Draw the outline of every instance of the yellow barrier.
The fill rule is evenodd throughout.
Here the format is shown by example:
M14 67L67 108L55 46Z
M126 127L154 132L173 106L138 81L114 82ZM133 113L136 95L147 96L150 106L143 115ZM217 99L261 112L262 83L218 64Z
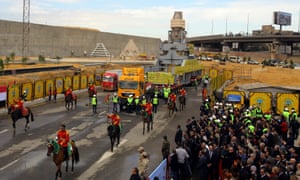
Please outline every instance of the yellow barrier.
M104 73L98 73L96 74L95 75L95 83L97 86L101 85L103 74Z
M272 108L272 93L262 92L250 92L249 95L249 105L251 106L255 106L253 105L259 106L264 113L271 110Z
M289 110L290 112L291 108L295 108L295 110L298 114L299 112L299 94L280 93L277 93L276 96L277 101L276 104L277 108L277 112L278 114L282 114L284 107L287 107Z
M8 87L8 103L9 105L14 104L14 100L17 100L19 97L20 92L20 88L19 84L15 84L13 85Z
M45 96L45 91L44 81L42 80L37 80L39 81L35 81L34 86L34 99L41 98ZM46 93L47 96L49 94L47 93ZM52 89L53 91L53 88Z
M54 80L53 79L49 79L45 81L45 90L46 96L49 95L49 90L51 87L52 93L55 87L54 84Z
M209 74L209 76L212 80L212 78L216 78L218 75L218 70L214 69L210 69Z
M87 88L87 76L86 75L82 75L80 81L80 89L84 89Z
M80 86L79 87L80 83L80 80L79 82L80 76L78 75L74 76L73 77L73 81L72 86L73 90L79 90Z
M27 83L23 83L22 85L22 89L21 93L22 95L25 90L27 95L26 100L30 100L28 101L32 100L33 94L33 84L29 82Z
M70 76L66 76L64 79L64 89L69 89L67 88L72 87L72 80Z
M233 77L233 72L229 70L226 70L224 71L225 81L227 80L231 80Z
M95 80L94 75L88 75L88 82L87 80L88 84L91 83L89 84L95 83Z
M62 77L57 77L55 80L55 86L58 94L62 93L64 90L63 82L64 82Z

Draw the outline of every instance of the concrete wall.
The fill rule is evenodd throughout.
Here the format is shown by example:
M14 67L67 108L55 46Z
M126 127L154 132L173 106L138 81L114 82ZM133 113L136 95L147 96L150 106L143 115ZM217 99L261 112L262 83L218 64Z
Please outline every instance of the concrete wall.
M132 39L140 51L141 53L146 52L148 56L157 56L159 53L159 48L162 41L158 38L143 37L121 34L117 34L99 31L94 29L90 29L66 27L52 26L36 24L30 24L29 46L28 56L35 56L42 55L45 57L57 57L55 56L67 57L71 56L71 52L73 51L75 56L83 56L85 50L88 55L95 49L97 43L104 43L106 48L114 57L118 57L129 41L131 39ZM18 56L22 56L22 38L23 26L21 22L16 22L0 20L0 56L9 56L13 51Z

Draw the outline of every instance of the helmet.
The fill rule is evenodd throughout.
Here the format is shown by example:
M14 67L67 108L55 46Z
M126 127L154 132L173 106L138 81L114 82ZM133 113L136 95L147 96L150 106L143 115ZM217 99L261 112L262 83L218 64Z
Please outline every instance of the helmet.
M285 106L284 111L288 111L288 108L286 107Z
M154 95L154 97L157 97L157 95Z
M129 97L132 97L134 95L130 94Z
M116 93L112 94L115 96L118 94Z
M23 93L26 93L26 90L24 90Z
M145 96L143 96L143 99L145 99Z
M96 97L96 94L94 94L93 97Z

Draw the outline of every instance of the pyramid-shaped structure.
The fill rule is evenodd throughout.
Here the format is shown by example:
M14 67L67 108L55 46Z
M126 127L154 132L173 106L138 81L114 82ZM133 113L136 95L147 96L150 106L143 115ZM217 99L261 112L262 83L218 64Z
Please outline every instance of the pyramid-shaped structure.
M130 39L125 47L122 51L120 55L120 56L129 57L137 57L140 53L140 52L134 41L131 39Z

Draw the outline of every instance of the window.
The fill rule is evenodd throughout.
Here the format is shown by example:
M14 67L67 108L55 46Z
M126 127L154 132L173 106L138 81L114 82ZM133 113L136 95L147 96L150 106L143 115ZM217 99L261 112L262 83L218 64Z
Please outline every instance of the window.
M119 84L119 88L122 89L138 89L138 82L136 81L120 81Z
M104 76L103 78L103 82L113 82L113 77L109 76Z

